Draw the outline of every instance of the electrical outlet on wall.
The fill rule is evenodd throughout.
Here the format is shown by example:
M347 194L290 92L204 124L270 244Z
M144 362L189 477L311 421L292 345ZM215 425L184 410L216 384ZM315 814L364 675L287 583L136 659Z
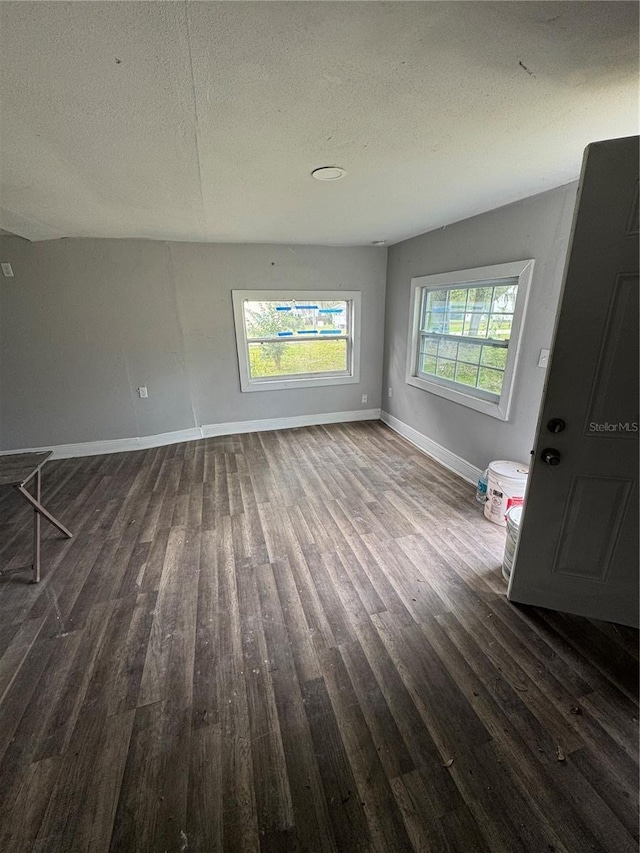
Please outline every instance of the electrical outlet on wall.
M148 398L148 390L146 386L139 386L137 390L140 398Z
M5 277L14 277L14 273L11 264L7 262L0 263L0 265L2 272Z
M393 390L391 386L388 389L388 396L390 399L393 395Z
M363 394L361 400L362 403L367 403L368 399L368 395L367 394Z
M549 353L549 349L541 349L538 362L538 367L545 368L548 366Z

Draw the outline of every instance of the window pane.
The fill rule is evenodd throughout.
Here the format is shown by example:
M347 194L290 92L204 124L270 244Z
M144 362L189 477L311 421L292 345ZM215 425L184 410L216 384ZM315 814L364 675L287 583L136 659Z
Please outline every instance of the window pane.
M348 318L347 305L346 301L320 301L300 302L281 300L283 301L248 301L244 303L244 313L247 338L276 337L285 333L300 334L313 333L317 334L328 333L346 334Z
M502 369L503 371L506 366L507 349L502 347L483 346L482 351L481 364Z
M425 315L423 331L440 334L445 330L445 326L446 318L444 313L427 312Z
M492 301L492 296L494 287L484 287L474 287L469 289L469 295L467 307L467 311L471 311L481 313L490 313Z
M509 314L500 314L496 315L491 315L489 322L489 337L500 340L509 340L511 333L511 329L513 317Z
M447 291L442 290L440 291L427 291L426 310L430 312L439 312L441 313L445 311L447 302Z
M449 290L448 309L451 313L464 313L467 302L467 288L462 289Z
M436 370L436 374L441 377L453 380L455 376L455 368L456 364L455 361L446 360L438 358Z
M423 373L436 374L436 361L435 357L425 355L422 359L422 365L421 370Z
M249 357L251 378L257 378L328 372L347 371L347 342L343 340L320 339L316 338L308 341L303 340L261 343L249 343Z
M459 343L458 358L463 361L470 362L474 364L479 363L481 351L481 346L477 344L463 343Z
M462 335L465 315L461 313L452 313L448 315L448 323L445 323L445 333L450 334Z
M458 363L456 367L456 374L455 378L457 382L467 385L475 387L477 382L478 368L479 367L463 363Z
M464 326L464 335L474 337L486 337L489 323L489 315L478 313L466 314Z
M444 340L440 340L438 347L438 356L443 358L454 359L457 357L458 344L456 341Z
M422 351L424 354L435 355L437 354L438 346L438 340L426 337L422 337Z
M502 390L503 379L504 375L502 371L481 367L479 370L478 383L478 387L486 391L492 392L496 394L500 394Z
M511 285L495 287L494 291L492 308L491 309L493 313L499 312L504 313L513 313L515 309L515 305L517 293L517 284L511 284Z
M458 335L464 337L488 337L508 341L510 337L517 292L517 283L502 285L487 284L483 286L462 287L446 290L426 291L422 306L424 310L421 331L433 334Z

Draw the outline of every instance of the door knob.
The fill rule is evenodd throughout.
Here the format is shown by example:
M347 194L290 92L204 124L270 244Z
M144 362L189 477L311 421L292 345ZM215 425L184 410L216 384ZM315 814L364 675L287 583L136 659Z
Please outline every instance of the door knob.
M562 432L565 428L566 424L563 419L558 418L554 418L549 420L547 424L547 428L550 432L554 433L558 433Z
M553 448L545 448L541 453L541 458L543 462L549 465L555 466L559 464L561 459L560 454L558 450Z

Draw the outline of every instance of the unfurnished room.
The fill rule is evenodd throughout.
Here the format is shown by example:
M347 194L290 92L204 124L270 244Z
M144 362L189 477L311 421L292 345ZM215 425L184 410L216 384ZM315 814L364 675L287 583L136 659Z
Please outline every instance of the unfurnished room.
M342 0L128 0L124 2L0 0L0 852L20 853L638 853L638 833L639 4L614 0Z

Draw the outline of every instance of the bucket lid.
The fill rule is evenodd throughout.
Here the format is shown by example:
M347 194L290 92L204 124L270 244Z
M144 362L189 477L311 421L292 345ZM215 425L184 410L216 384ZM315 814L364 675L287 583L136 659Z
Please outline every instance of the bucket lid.
M525 480L529 472L529 467L522 463L511 461L501 460L491 461L488 471L494 474L495 477L519 480Z
M516 530L519 529L523 507L522 505L512 507L507 511L506 516L507 525L514 527Z

